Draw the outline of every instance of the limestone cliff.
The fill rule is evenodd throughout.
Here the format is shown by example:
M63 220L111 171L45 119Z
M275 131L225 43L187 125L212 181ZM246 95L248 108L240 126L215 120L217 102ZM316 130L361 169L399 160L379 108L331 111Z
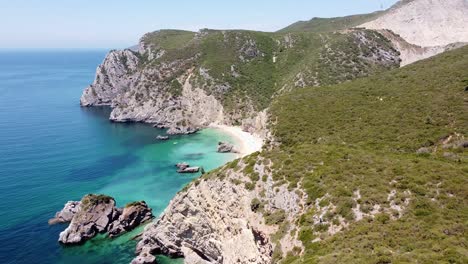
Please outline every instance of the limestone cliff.
M185 257L185 263L270 263L275 254L287 253L293 250L302 251L302 244L297 238L295 223L305 206L306 195L299 189L288 189L287 185L274 182L270 173L270 163L261 157L257 163L255 159L235 161L236 169L228 168L213 172L193 183L174 198L158 221L146 227L141 240L138 244L137 249L138 257L131 263L153 263L155 254L163 254L175 257ZM253 168L252 174L247 173L249 167Z
M198 33L183 31L163 30L146 34L140 41L138 50L111 51L97 70L95 81L85 89L80 101L82 106L97 106L106 105L112 108L110 120L117 122L145 122L160 128L168 128L168 134L185 134L192 133L213 123L232 125L241 125L246 130L260 132L266 119L265 111L273 98L282 88L309 85L334 84L399 66L398 54L379 33L363 30L330 34L294 35L289 34L283 35L259 32L202 30Z
M465 45L468 41L468 0L403 0L372 21L362 24L360 27L376 30L389 30L395 34L384 33L401 53L402 62L402 66L436 55L445 51Z

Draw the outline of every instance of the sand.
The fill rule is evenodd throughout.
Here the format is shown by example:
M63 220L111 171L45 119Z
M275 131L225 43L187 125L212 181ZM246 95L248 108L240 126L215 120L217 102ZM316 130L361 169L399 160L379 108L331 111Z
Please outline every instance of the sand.
M264 141L262 138L256 135L243 131L241 127L230 126L213 124L208 127L215 129L218 129L229 135L236 141L234 144L237 150L239 150L239 157L243 157L255 152L260 151L262 148Z

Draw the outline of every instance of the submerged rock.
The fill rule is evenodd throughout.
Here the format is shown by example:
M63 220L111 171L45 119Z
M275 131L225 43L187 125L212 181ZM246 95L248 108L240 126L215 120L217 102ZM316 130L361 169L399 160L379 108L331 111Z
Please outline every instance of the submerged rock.
M144 202L136 202L129 204L123 209L115 207L115 199L109 196L103 195L88 194L82 198L80 202L68 202L62 211L58 212L55 217L49 220L49 224L70 222L70 224L59 236L59 242L66 244L81 244L99 234L108 232L110 237L114 237L131 230L143 223L153 218L151 210Z
M155 138L158 140L163 140L161 141L169 140L169 136L163 136L159 135Z

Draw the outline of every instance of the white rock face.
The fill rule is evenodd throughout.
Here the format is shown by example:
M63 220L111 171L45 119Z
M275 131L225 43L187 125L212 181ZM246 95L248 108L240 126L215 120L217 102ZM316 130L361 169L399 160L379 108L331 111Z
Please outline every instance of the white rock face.
M441 46L422 47L417 45L411 44L399 36L388 30L379 30L380 33L392 42L393 46L400 52L400 57L401 61L400 66L404 66L415 62L424 59L429 58L436 55L449 50L458 48L462 46L466 45L466 43L455 43L447 45Z
M155 223L147 226L137 247L138 255L132 263L136 264L147 263L154 254L164 254L175 257L184 257L187 264L204 263L248 263L265 264L270 263L274 246L281 246L286 254L290 249L290 245L302 246L296 237L287 236L276 245L270 238L279 228L274 225L266 225L263 214L252 209L252 199L258 198L258 194L263 191L265 195L262 199L265 210L284 210L287 219L291 224L291 231L294 226L295 221L300 215L305 197L299 197L296 190L289 191L286 185L275 187L270 176L266 182L258 181L254 189L250 190L246 189L244 183L251 180L239 172L229 171L223 172L224 178L213 178L203 179L193 184L185 191L180 192L170 203L159 220ZM255 169L262 177L265 173L262 165L256 165Z
M414 0L410 1L406 0L391 8L387 13L373 21L364 24L360 26L370 29L388 29L398 34L409 43L424 47L437 46L444 46L452 43L461 42L468 42L468 0Z
M113 99L118 95L127 90L129 86L131 86L134 81L133 77L128 75L136 71L139 59L131 50L125 50L121 51L111 51L106 57L104 61L97 69L95 79L92 85L91 85L85 89L79 103L83 106L104 105L111 105Z

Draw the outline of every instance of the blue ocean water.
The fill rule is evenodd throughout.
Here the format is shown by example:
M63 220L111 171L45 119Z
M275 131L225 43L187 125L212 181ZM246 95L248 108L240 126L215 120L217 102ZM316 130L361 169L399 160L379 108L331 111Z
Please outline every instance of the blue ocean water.
M193 136L181 136L165 142L157 142L154 137L165 132L143 124L116 124L108 121L109 108L80 108L79 99L83 89L93 80L96 67L105 58L106 50L91 51L0 51L0 263L128 263L133 257L136 242L131 239L140 229L113 240L100 236L81 246L65 247L57 242L59 233L67 227L63 225L49 226L47 222L68 200L78 200L87 193L101 193L113 196L120 207L131 201L144 200L153 208L154 215L159 215L173 196L197 175L180 175L175 172L174 164L182 160L209 170L217 167L235 158L234 154L216 154L216 143L220 140L233 140L215 130L205 130ZM160 263L180 263L180 261L161 258Z

